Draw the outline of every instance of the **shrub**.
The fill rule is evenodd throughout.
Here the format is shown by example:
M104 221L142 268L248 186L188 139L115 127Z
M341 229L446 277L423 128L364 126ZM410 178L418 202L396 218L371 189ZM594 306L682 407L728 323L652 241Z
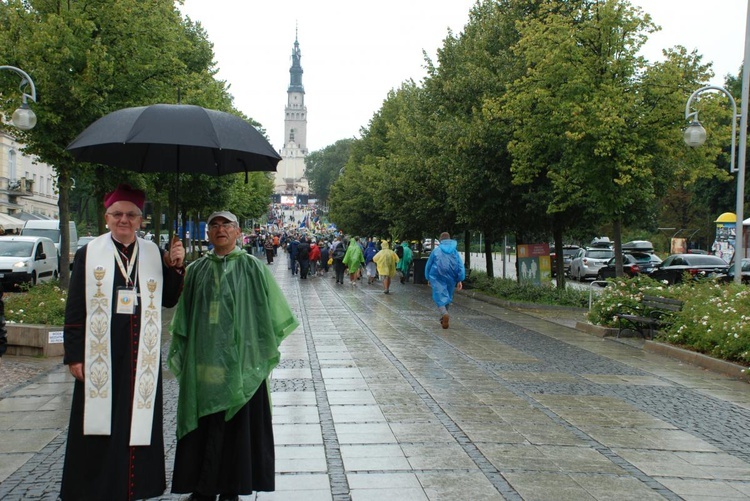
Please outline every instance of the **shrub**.
M471 286L485 294L507 300L525 302L580 307L586 307L588 303L588 292L574 289L561 290L550 284L536 285L524 283L519 283L513 279L489 278L485 272L473 270L471 276Z
M59 281L40 283L32 287L24 286L25 292L18 294L7 295L5 301L5 315L8 323L40 324L45 325L55 325L60 326L64 325L64 316L67 297L67 291L59 287Z
M609 284L601 293L593 304L588 314L588 320L594 324L610 327L617 327L617 322L613 314L625 307L635 307L641 302L643 295L649 295L665 297L676 297L681 286L673 286L669 287L644 275L637 275L632 278L622 277L608 280Z
M664 341L679 345L718 358L742 363L746 365L750 363L750 289L747 285L705 283L691 287L689 292L679 298L685 302L682 311L675 315L675 320L662 336Z
M673 315L673 321L658 334L659 340L673 344L718 358L738 362L746 365L750 363L750 301L750 289L747 285L719 284L707 279L686 281L678 285L666 286L645 276L637 276L631 279L610 279L611 285L607 287L593 304L587 318L593 323L611 327L618 326L613 314L624 306L636 306L646 294L683 300L683 309Z

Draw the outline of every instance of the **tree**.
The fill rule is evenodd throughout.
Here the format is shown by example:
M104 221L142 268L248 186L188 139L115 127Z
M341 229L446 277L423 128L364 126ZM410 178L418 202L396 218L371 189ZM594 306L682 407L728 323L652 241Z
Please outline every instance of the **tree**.
M306 156L305 161L306 166L305 177L309 180L311 193L314 193L316 197L321 203L326 204L329 196L331 187L340 174L349 159L351 147L354 141L353 139L341 139L321 150L313 152Z
M68 243L69 198L71 179L76 167L65 148L79 132L102 115L124 107L162 102L173 102L180 88L202 102L231 103L224 84L213 79L212 49L199 25L182 20L172 0L102 2L93 0L35 1L9 0L0 4L0 57L6 63L23 68L32 75L37 87L38 102L34 106L39 121L33 130L20 134L20 140L26 144L25 151L56 168L63 247ZM68 286L68 257L64 254L61 258L61 284ZM3 108L7 113L18 105L3 98Z
M677 113L666 107L684 93L665 66L649 76L647 61L637 54L648 35L656 29L647 14L621 0L583 0L574 2L545 1L546 10L520 24L521 37L515 52L529 69L511 87L499 111L514 124L513 140L508 144L513 160L514 183L520 186L530 185L540 178L549 180L551 188L547 212L554 214L588 207L611 222L613 227L618 274L622 274L621 229L624 224L634 223L652 213L657 198L674 177L673 158L678 138ZM700 77L700 69L694 68L691 83Z
M520 0L480 1L471 11L469 21L462 33L456 36L449 34L438 53L438 67L428 63L429 73L425 85L433 111L434 139L443 171L450 182L446 184L446 196L456 217L455 225L462 228L481 230L485 235L486 268L489 276L494 276L491 250L495 239L508 231L536 226L545 227L540 217L535 217L533 225L523 224L533 206L522 203L524 191L511 187L511 160L505 147L510 139L511 128L507 121L495 115L486 113L486 109L505 95L508 84L521 75L523 69L511 51L519 39L515 23L532 14L536 10L535 2Z

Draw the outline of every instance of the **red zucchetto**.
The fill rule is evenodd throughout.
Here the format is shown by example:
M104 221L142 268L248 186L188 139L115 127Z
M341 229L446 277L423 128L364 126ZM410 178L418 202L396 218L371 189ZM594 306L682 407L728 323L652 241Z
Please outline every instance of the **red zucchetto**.
M132 203L137 206L141 210L143 210L145 199L145 192L134 188L127 184L120 184L115 190L105 195L104 200L104 204L105 208L109 208L113 203L120 201L127 201Z

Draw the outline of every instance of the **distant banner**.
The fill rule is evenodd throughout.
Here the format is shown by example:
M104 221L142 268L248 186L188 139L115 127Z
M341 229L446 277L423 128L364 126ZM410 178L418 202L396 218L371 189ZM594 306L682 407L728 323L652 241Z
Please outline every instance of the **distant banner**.
M687 252L687 238L679 238L675 237L671 239L671 243L670 254L683 254Z

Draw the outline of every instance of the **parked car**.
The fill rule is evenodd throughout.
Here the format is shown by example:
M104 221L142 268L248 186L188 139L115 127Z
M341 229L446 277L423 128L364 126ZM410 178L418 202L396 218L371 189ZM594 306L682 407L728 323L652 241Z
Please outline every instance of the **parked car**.
M439 245L439 241L437 238L431 239L433 238L425 238L422 242L422 248L423 252L431 251L433 248L433 240L436 247Z
M658 265L650 275L653 279L665 282L670 285L682 282L683 276L686 272L696 278L705 276L709 277L727 274L729 266L725 261L717 256L712 255L692 254L674 254L667 257L662 263Z
M564 271L565 275L568 275L570 271L570 265L573 259L576 255L580 247L576 245L563 245L563 263ZM556 252L553 250L550 255L552 269L551 272L553 277L557 276L556 275Z
M57 250L52 240L45 237L19 236L1 236L0 241L0 280L3 284L12 287L22 283L28 282L34 285L39 281L49 281L58 277L59 265Z
M84 246L91 241L97 237L87 236L83 236L85 237L80 237L78 240L78 249L82 248Z
M633 277L641 272L638 260L632 254L623 254L623 272L629 277ZM612 278L616 277L616 260L613 256L604 266L599 269L597 276L597 280L605 280L608 278ZM650 259L646 255L646 262L650 262Z
M743 258L741 266L742 283L750 285L750 258ZM734 278L734 263L730 263L728 271L726 274L717 275L717 279L722 282L727 283L733 282Z
M650 241L640 240L634 240L624 243L622 246L622 253L632 255L637 260L639 267L641 273L650 274L662 260L655 254L653 245Z
M607 248L580 248L577 253L576 256L572 259L569 272L571 279L582 281L588 278L596 278L598 274L599 269L607 263L610 259L614 257L614 250Z

